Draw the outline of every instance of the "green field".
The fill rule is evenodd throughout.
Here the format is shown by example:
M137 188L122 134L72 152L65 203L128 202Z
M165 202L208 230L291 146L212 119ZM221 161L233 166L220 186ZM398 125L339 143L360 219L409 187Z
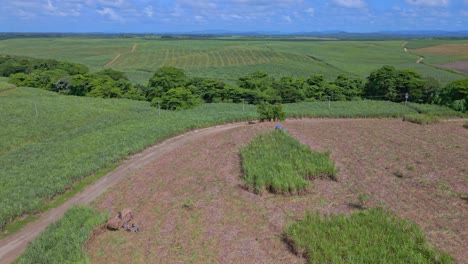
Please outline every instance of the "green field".
M183 111L162 111L160 116L156 108L150 107L148 102L135 101L123 99L105 99L59 95L55 93L33 88L18 88L0 95L0 179L0 226L24 214L41 210L46 202L72 187L73 183L108 165L130 154L143 149L158 141L197 127L205 127L227 122L254 119L258 118L255 106L245 104L245 112L242 104L207 104L195 109ZM330 109L326 102L299 103L284 106L288 117L401 117L406 114L417 113L417 111L398 103L370 101L353 101L349 102L332 102Z
M412 68L424 75L436 78L443 84L466 76L435 68L429 64L467 59L467 56L451 56L427 55L424 64L417 64L418 55L404 52L401 45L404 41L309 41L258 39L228 40L216 39L194 40L149 40L139 37L125 39L119 38L104 39L92 38L70 37L66 38L54 38L34 39L33 42L27 39L10 39L0 41L0 55L16 55L43 58L50 58L81 63L86 65L93 71L109 67L126 72L132 81L144 83L150 78L156 69L162 66L173 66L184 68L190 76L209 77L234 82L239 77L257 70L265 71L277 76L307 77L315 73L322 74L330 79L341 73L364 78L372 71L384 65L390 65L400 68ZM444 43L468 43L468 41L457 41L447 40L441 41L413 40L406 45L411 49Z

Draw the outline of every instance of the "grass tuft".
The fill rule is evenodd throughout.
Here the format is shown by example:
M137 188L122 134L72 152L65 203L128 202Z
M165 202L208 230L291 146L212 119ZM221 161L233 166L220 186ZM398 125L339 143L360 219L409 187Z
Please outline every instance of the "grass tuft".
M373 208L368 210L355 212L349 217L339 215L322 217L317 213L313 214L307 213L305 218L290 225L285 232L285 240L296 254L306 257L308 263L455 263L454 259L446 253L440 252L430 247L427 243L424 235L416 225L405 220L401 220L380 208Z
M246 185L257 193L261 193L265 189L273 193L294 193L303 191L309 184L308 180L319 177L324 178L336 179L337 170L329 157L331 152L324 152L324 153L312 151L309 147L301 144L282 130L276 130L269 133L262 134L254 138L250 144L241 149L242 162L244 173L244 178Z

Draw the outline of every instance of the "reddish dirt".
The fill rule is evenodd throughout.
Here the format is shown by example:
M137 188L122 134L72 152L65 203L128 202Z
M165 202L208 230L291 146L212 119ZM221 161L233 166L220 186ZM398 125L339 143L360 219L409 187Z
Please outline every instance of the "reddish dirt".
M92 263L180 263L184 262L203 263L305 263L304 259L293 255L282 240L282 233L287 224L303 216L305 211L319 211L324 214L349 213L357 209L351 205L358 202L359 193L369 194L368 206L383 206L401 217L415 222L422 228L431 244L455 256L460 263L468 258L465 246L468 240L468 204L459 196L468 194L468 130L462 127L462 122L447 122L425 126L393 119L366 119L350 120L328 119L304 119L285 122L290 134L316 150L332 150L332 158L340 169L338 181L316 180L307 195L295 196L255 195L242 188L242 174L239 148L248 143L256 134L272 130L275 124L267 123L238 127L197 138L168 152L114 187L94 201L93 205L103 211L108 211L113 215L124 208L131 207L134 213L134 221L141 229L139 234L122 231L106 231L96 235L86 246Z
M468 74L468 61L454 61L456 62L452 62L438 65L436 65L441 67L453 69L463 73Z

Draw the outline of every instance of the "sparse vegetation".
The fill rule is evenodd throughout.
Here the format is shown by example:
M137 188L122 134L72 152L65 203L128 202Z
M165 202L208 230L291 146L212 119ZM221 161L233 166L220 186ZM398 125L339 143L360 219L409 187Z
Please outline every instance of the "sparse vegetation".
M75 206L66 212L63 218L47 227L46 230L37 237L17 261L18 264L35 263L87 263L88 259L83 250L84 245L88 239L93 229L98 226L103 224L106 220L107 216L99 213L87 206Z
M242 163L244 174L244 178L246 185L257 193L261 193L265 189L274 193L293 193L303 191L309 184L308 180L320 177L334 179L336 180L337 170L329 157L329 151L324 153L313 151L307 146L301 144L282 130L276 130L268 133L260 135L254 138L250 144L241 149Z
M468 128L468 121L465 121L463 125L464 128Z
M289 226L285 232L286 239L297 254L306 256L308 263L455 263L452 257L445 253L437 251L428 245L423 234L416 225L405 220L401 220L380 208L373 208L368 210L356 212L348 217L342 215L328 216L323 217L318 214L307 213L305 218Z

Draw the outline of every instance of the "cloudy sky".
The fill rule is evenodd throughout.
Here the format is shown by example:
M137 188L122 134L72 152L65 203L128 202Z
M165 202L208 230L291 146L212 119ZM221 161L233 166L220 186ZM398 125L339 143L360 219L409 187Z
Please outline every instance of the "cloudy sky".
M468 0L175 0L171 1L165 0L0 0L0 32L123 32L146 33L179 32L191 32L222 29L232 31L302 32L337 30L353 32L363 32L405 30L468 30Z

